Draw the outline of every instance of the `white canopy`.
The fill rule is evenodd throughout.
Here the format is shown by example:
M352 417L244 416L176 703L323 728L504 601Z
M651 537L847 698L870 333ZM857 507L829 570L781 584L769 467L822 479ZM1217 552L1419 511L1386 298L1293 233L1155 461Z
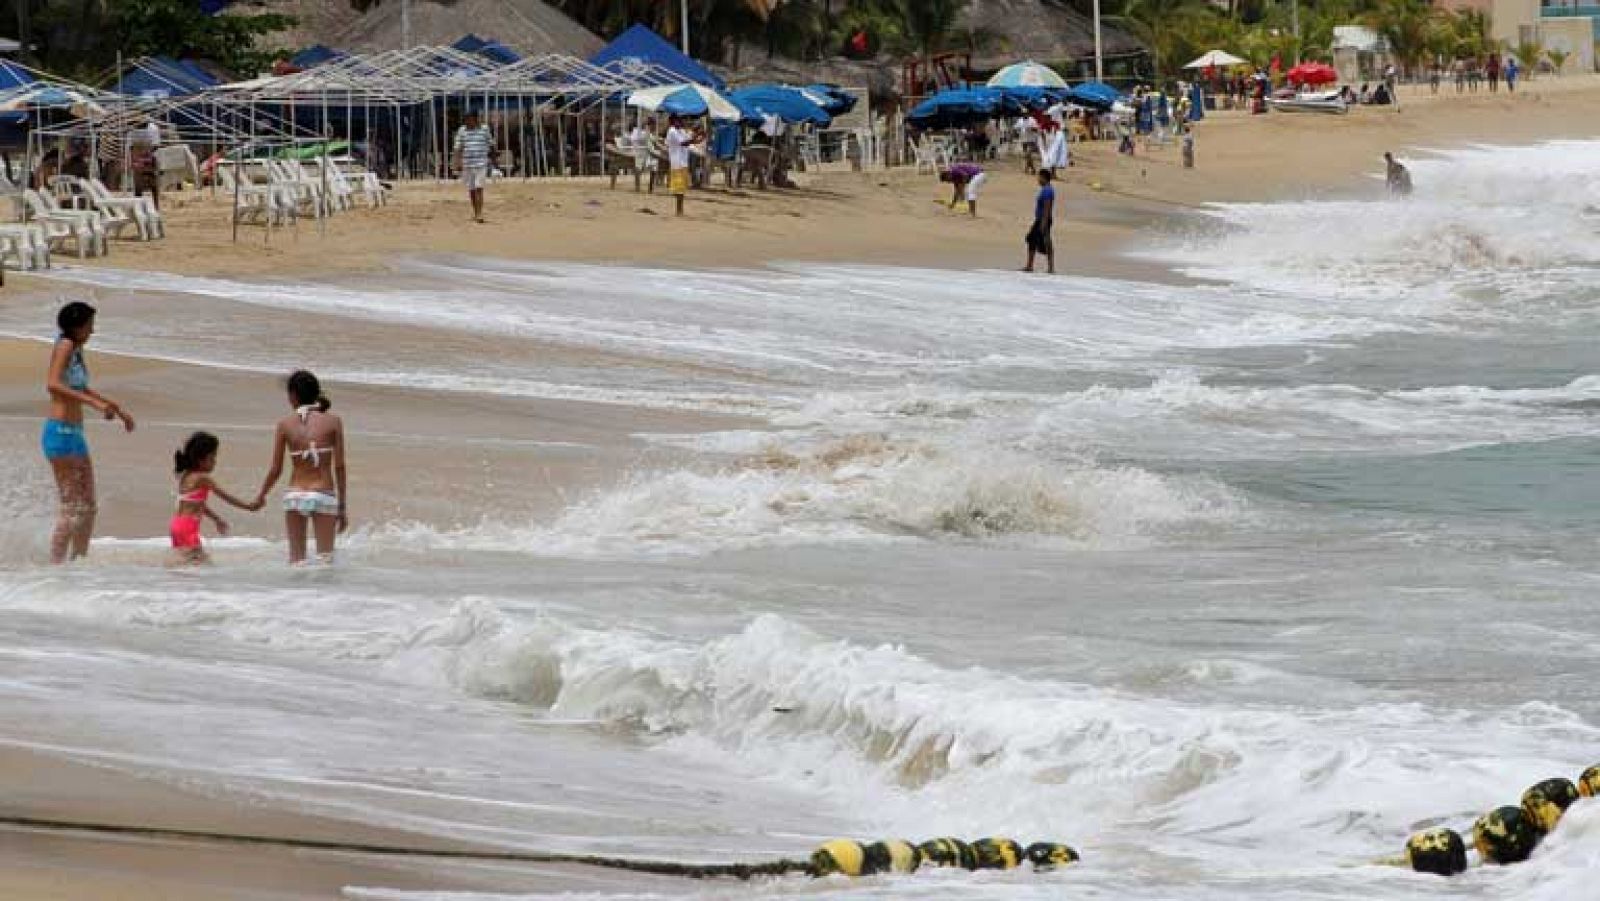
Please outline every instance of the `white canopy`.
M1185 69L1202 69L1210 67L1227 67L1247 64L1248 61L1221 50L1212 50L1184 66Z

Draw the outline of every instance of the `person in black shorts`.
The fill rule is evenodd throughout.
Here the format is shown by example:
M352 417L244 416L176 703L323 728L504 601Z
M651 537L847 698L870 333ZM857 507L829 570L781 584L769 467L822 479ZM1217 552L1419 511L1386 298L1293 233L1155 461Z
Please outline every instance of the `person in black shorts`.
M1046 257L1048 274L1055 274L1053 241L1051 235L1055 194L1052 184L1053 176L1049 169L1041 169L1038 174L1040 189L1036 197L1034 221L1026 237L1028 256L1023 272L1033 272L1036 256L1041 253Z

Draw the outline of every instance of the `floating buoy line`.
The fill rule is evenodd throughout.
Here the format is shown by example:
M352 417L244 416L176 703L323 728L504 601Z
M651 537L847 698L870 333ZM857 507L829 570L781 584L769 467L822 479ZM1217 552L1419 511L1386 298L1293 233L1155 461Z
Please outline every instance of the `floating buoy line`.
M52 832L67 832L381 856L540 864L569 864L696 879L729 878L747 880L758 877L802 874L814 877L858 877L892 873L912 873L921 869L1010 870L1028 866L1040 873L1080 863L1076 849L1058 842L1036 842L1025 846L1012 838L992 837L969 842L944 836L916 844L899 838L866 843L841 838L823 843L805 860L783 859L760 863L700 864L588 855L508 851L438 849L210 831L172 829L51 819L0 816L0 827ZM1410 836L1403 855L1376 862L1450 877L1469 870L1469 847L1484 865L1504 865L1526 861L1576 800L1600 796L1600 764L1584 770L1576 782L1563 778L1546 779L1525 790L1517 806L1507 805L1486 812L1473 823L1470 843L1461 833L1446 827L1431 828Z

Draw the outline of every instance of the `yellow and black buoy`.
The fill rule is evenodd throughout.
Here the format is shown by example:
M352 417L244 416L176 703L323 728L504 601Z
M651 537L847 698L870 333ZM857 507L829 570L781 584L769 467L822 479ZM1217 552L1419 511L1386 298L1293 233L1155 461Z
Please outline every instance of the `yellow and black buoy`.
M1542 833L1548 833L1554 829L1568 807L1579 798L1578 788L1569 780L1564 778L1550 778L1542 781L1527 789L1521 797L1521 807Z
M1078 862L1080 858L1075 850L1064 844L1045 842L1030 844L1024 851L1025 858L1033 865L1036 870L1043 871L1065 866Z
M1521 808L1507 805L1497 808L1481 816L1473 825L1473 843L1485 863L1508 864L1524 861L1531 855L1542 834L1535 822Z
M1593 797L1600 796L1600 764L1588 768L1580 775L1577 785L1578 791L1582 797Z
M972 844L972 851L977 869L994 869L1007 870L1017 868L1024 859L1023 850L1019 843L1009 838L995 837L978 840Z
M976 863L972 847L962 840L953 838L938 838L929 840L918 846L924 864L936 867L951 867L967 869L976 869Z
M862 873L866 875L891 872L898 873L912 873L918 869L922 861L922 856L918 848L905 840L885 840L866 845L863 849L864 856Z
M1413 871L1448 876L1459 874L1467 870L1466 845L1462 836L1454 830L1440 827L1420 832L1411 836L1406 845L1406 859Z
M839 839L826 842L813 852L811 860L813 874L819 877L835 874L840 874L851 877L857 877L863 874L866 854L861 843L849 840Z

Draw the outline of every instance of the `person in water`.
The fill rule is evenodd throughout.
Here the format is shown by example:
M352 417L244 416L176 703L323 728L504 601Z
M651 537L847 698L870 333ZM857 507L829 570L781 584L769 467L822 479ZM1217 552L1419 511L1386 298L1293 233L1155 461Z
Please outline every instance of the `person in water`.
M1386 162L1386 185L1391 194L1397 196L1409 196L1412 192L1412 182L1407 168L1396 160L1389 151L1383 155Z
M173 551L173 563L180 565L194 565L210 562L201 538L202 517L211 518L220 535L228 535L228 524L210 508L207 502L212 492L228 503L241 509L253 511L261 509L262 502L244 502L227 493L212 478L219 450L219 440L208 432L195 432L174 456L174 468L177 479L177 506L169 528Z
M312 527L319 561L332 562L336 534L347 530L348 484L346 474L346 442L341 418L329 412L331 406L314 374L301 369L291 375L286 386L293 413L277 423L272 461L255 503L262 504L282 473L286 456L292 461L292 472L283 499L291 565L306 561L307 527Z
M60 309L57 318L59 333L47 369L46 388L49 398L49 411L41 436L42 452L52 468L59 494L58 516L50 539L50 554L53 565L87 555L97 515L96 489L92 462L84 433L83 410L86 406L100 413L106 420L119 419L128 433L135 430L135 420L114 401L92 389L83 351L94 331L96 310L85 302L72 302Z

